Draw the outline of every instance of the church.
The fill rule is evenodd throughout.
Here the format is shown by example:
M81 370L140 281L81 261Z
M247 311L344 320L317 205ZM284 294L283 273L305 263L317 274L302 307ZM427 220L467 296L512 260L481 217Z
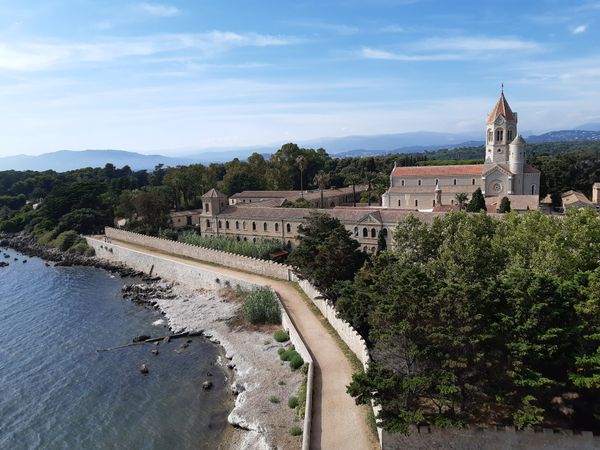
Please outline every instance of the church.
M382 207L427 211L440 211L457 205L456 194L465 193L470 197L479 187L484 195L488 212L494 212L503 197L508 197L514 210L538 209L539 203L540 171L526 163L526 142L517 132L518 115L510 107L502 91L500 98L487 118L485 156L484 164L464 165L394 167L390 175L390 187L382 196Z

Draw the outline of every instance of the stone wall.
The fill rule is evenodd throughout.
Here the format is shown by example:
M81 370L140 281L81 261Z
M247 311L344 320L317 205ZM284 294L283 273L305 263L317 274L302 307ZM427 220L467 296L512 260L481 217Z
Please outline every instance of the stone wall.
M243 256L184 243L130 232L109 227L106 227L105 232L106 236L110 238L124 241L162 251L218 264L232 268L254 273L261 275L285 280L289 279L289 266L265 260Z
M537 431L530 430L518 431L511 427L499 427L494 429L484 428L449 429L437 429L430 427L411 427L410 434L406 436L399 434L390 434L384 431L382 438L382 449L387 450L403 450L409 448L415 450L502 450L506 449L519 450L585 450L600 449L600 437L595 437L590 431L575 435L572 431L544 429Z
M120 246L114 243L96 239L90 237L86 237L87 244L95 250L97 257L111 261L122 263L132 268L154 276L158 276L166 280L179 283L195 289L218 289L228 286L235 287L239 286L244 289L254 289L257 285L207 269L163 258ZM290 340L296 350L308 364L306 410L303 427L303 450L309 450L312 414L313 360L308 350L283 304L279 301L282 312L282 326L289 332ZM117 234L113 234L114 239L118 239ZM142 238L137 242L145 242Z

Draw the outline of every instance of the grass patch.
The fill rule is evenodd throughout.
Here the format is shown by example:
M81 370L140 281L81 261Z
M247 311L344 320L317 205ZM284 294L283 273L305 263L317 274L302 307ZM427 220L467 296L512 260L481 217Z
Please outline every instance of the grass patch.
M298 407L297 411L300 418L304 419L305 414L306 410L307 386L307 377L309 365L305 363L301 370L303 375L301 383L298 392Z
M280 403L280 402L279 398L275 396L271 396L269 399L270 402L276 404Z
M239 241L233 237L217 236L201 236L191 229L180 233L177 239L178 241L206 248L223 251L240 255L262 259L269 260L271 254L282 249L282 244L279 240L269 239L264 239L254 243L247 241Z
M282 342L280 343L287 342L289 339L289 333L284 330L279 330L274 333L274 339L278 342Z
M281 324L281 313L279 303L273 291L267 288L262 287L254 289L247 294L242 307L244 318L249 322L255 324Z
M299 403L298 397L294 396L291 396L288 400L288 406L292 409L298 407Z
M301 428L297 426L290 427L289 434L293 436L298 436L302 435L302 430Z

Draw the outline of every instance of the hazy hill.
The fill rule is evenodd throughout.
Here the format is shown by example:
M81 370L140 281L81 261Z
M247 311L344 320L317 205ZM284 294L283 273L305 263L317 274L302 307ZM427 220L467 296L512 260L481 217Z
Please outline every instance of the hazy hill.
M73 151L63 150L60 151L42 154L37 156L19 155L0 158L0 170L34 170L38 171L47 170L66 171L86 167L102 167L108 163L112 163L117 167L128 165L134 170L153 170L156 165L161 164L172 166L191 164L195 160L188 158L176 158L159 155L145 155L133 152L117 150L95 150Z

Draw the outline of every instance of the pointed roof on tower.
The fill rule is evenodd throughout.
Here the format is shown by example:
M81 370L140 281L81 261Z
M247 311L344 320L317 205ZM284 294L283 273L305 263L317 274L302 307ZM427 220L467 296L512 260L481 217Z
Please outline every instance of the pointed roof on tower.
M505 97L503 91L500 97L494 108L488 117L487 123L490 124L494 122L498 116L503 116L507 122L516 121L516 116L511 109Z

